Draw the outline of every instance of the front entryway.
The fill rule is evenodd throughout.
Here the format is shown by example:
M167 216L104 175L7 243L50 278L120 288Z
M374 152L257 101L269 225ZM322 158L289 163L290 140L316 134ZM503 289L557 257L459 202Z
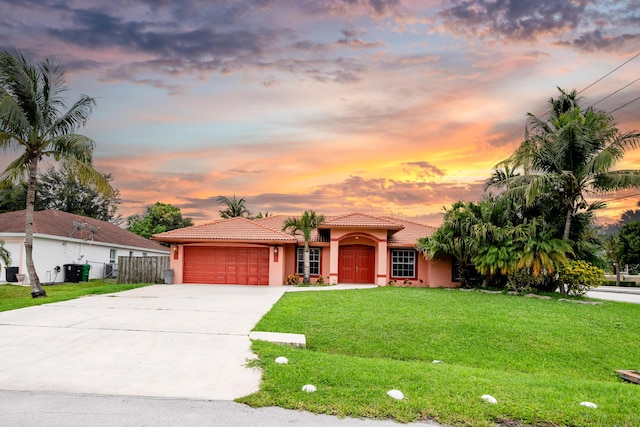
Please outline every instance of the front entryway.
M363 245L346 245L339 248L338 273L338 279L339 283L375 283L375 247Z

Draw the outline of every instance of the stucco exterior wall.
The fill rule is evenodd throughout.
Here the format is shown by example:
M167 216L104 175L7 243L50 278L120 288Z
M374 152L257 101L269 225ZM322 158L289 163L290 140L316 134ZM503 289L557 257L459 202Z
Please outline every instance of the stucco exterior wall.
M444 258L440 259L434 259L429 261L429 274L428 279L426 282L429 287L447 287L445 288L459 287L460 284L452 281L452 264L450 258Z
M89 279L104 278L105 264L110 264L110 249L116 249L116 263L118 256L149 256L168 255L168 251L160 251L132 248L114 245L114 246L78 239L65 239L52 236L34 235L34 243L33 256L36 269L40 282L44 284L64 282L65 277L63 265L68 264L91 264ZM12 237L0 236L5 242L5 248L10 252L12 261L11 266L17 266L21 274L28 274L24 252L24 237ZM0 281L6 282L6 270L3 265ZM60 271L56 273L56 267L60 267Z

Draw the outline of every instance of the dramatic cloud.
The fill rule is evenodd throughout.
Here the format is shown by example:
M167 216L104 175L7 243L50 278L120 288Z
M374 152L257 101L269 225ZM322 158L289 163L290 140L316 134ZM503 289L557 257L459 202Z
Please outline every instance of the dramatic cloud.
M523 40L535 40L541 36L549 34L560 34L578 27L582 15L588 3L588 0L549 0L527 1L503 0L453 0L453 5L443 10L440 15L451 30L476 37L490 37Z
M439 12L439 17L449 31L469 38L494 39L507 42L514 41L537 42L543 38L551 38L561 45L571 46L583 51L589 51L610 49L625 51L629 47L638 45L635 41L640 37L638 30L638 3L633 0L613 2L595 2L587 0L548 0L528 1L506 0L454 0L452 5Z
M35 61L47 56L59 61L66 67L70 103L82 92L96 98L98 106L82 132L97 142L93 161L99 170L111 173L124 201L120 212L126 217L157 201L175 204L198 222L218 217L217 195L245 197L251 211L293 215L311 208L329 215L358 211L438 223L443 207L459 200L478 200L493 166L511 155L521 140L529 111L542 116L557 87L580 90L586 104L600 101L596 107L612 112L622 132L640 129L638 91L632 82L639 76L640 58L635 58L640 22L638 0L475 0L111 0L0 0L0 49L18 49ZM640 153L629 152L620 168L639 169ZM622 206L636 203L632 198L619 200L606 214L613 216ZM12 153L0 154L0 164L7 165Z

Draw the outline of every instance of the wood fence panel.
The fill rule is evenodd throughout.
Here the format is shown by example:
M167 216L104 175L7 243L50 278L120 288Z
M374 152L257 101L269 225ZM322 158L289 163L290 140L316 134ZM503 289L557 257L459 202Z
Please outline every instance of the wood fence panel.
M170 256L144 257L130 257L122 256L118 258L118 274L117 278L119 284L148 283L164 283L164 271L170 268Z

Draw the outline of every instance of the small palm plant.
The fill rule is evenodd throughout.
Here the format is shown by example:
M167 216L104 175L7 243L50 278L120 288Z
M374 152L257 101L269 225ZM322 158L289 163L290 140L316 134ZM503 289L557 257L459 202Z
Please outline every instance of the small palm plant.
M11 263L10 253L7 250L4 246L4 241L0 240L0 259L1 263L0 264L0 268L4 267L8 267Z

